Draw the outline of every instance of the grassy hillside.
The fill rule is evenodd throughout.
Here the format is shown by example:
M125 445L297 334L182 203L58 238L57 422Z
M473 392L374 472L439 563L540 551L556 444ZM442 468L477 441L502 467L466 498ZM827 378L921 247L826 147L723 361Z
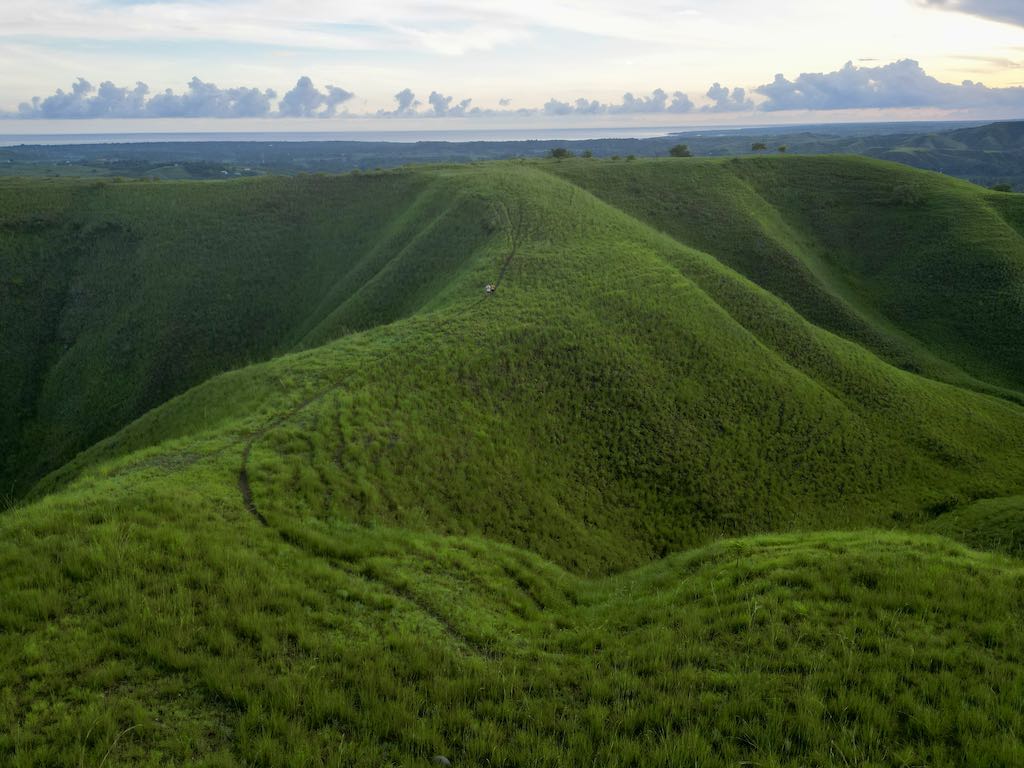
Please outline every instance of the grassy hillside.
M1019 397L1024 384L1024 246L1019 222L1024 213L1024 197L988 192L938 176L854 158L761 159L718 163L684 161L619 164L578 162L550 164L546 167L686 244L708 252L782 298L815 323L862 344L897 366L956 383Z
M485 235L479 224L467 232L445 214L456 204L464 214L473 205L440 197L423 174L402 174L354 178L271 178L208 186L177 183L31 182L23 180L0 182L0 326L4 352L0 373L0 400L9 405L0 415L0 490L18 495L33 481L153 407L218 372L285 351L326 322L331 329L364 327L410 313L432 294ZM396 301L374 295L378 271L396 262L396 253L415 266L406 273L421 285Z
M998 358L1002 336L966 355L955 323L938 313L928 334L865 288L839 290L832 265L806 277L815 301L769 291L735 271L755 223L772 236L779 271L796 274L811 247L783 256L783 245L823 238L796 201L782 211L754 189L753 179L828 172L814 160L768 163L506 164L409 170L375 177L267 179L206 186L204 213L216 221L219 189L236 203L237 221L268 220L280 199L335 201L338 226L374 219L360 249L302 249L266 255L269 273L258 295L287 307L249 354L274 358L208 379L141 416L48 476L25 504L0 516L0 716L0 764L423 765L440 753L457 765L906 764L1013 764L1024 759L1022 635L1024 573L1012 547L991 539L1024 491L1024 407L1014 402L1013 363ZM612 205L616 176L670 194L702 177L707 208L737 240L692 242L649 212ZM981 211L973 254L994 261L986 193L939 180L936 193L963 195ZM884 167L840 161L830 170L837 186L873 183ZM226 291L237 289L232 258L211 247L200 260ZM129 184L137 201L187 197L187 183ZM996 297L1017 264L1007 250L1008 272L978 269L979 292ZM931 378L886 363L887 343L934 367ZM911 279L904 284L916 307L935 307L938 282ZM829 327L827 306L844 308L870 337ZM301 302L291 309L284 278L302 252ZM86 193L86 184L23 185L29 195ZM161 338L155 321L133 325L142 338ZM232 362L198 340L212 367ZM727 208L742 172L748 196ZM927 206L903 211L906 219L937 217ZM497 294L485 299L480 287L501 279ZM937 533L994 551L975 552ZM862 286L879 280L866 266Z
M337 518L457 534L481 534L531 549L558 563L589 573L618 569L725 534L923 519L950 502L1015 494L1024 479L1024 408L896 370L859 348L812 326L781 301L739 277L709 255L687 248L535 166L488 166L417 172L469 202L452 210L450 227L492 232L478 252L465 252L462 266L427 309L378 329L209 382L160 408L57 473L42 488L52 488L99 462L175 437L192 438L197 431L245 436L253 497L267 518ZM346 308L366 296L390 297L399 306L424 290L398 251ZM494 280L514 247L516 251L499 294L481 303L480 285ZM308 338L345 326L326 311L327 321ZM202 456L186 442L178 451Z

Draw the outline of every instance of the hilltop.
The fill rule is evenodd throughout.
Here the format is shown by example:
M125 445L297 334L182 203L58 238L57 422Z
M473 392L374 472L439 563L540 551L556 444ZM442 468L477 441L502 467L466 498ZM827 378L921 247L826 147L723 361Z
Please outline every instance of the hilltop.
M166 182L11 181L0 183L0 227L5 401L24 404L4 417L6 474L22 501L0 517L0 630L0 716L16 725L0 739L0 758L32 763L342 765L416 765L445 753L457 764L870 763L1014 763L1024 757L1021 667L1019 521L1024 483L1024 314L1024 201L939 176L856 158L767 158L746 160L580 161L441 166L341 177L260 178L213 184Z

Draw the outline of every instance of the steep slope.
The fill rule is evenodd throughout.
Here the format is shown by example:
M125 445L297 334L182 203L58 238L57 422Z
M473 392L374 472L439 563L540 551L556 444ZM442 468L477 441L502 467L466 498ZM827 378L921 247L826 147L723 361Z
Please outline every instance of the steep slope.
M573 162L550 164L546 167L683 242L706 251L787 301L811 321L862 344L893 364L940 379L1019 399L1024 389L1024 239L1010 222L1024 213L1024 198L985 192L962 182L858 158L760 158L755 160L711 162L695 160L622 164Z
M33 481L153 407L218 372L288 350L326 322L334 333L367 327L411 313L442 284L487 235L476 218L472 230L463 229L470 201L460 201L457 222L446 213L456 204L430 188L430 178L416 174L383 174L364 178L260 179L212 186L172 183L6 182L0 185L0 334L0 399L9 405L0 416L0 490L18 495ZM415 283L415 291L383 279L380 273L397 266ZM393 290L383 297L375 293L383 283Z
M865 531L866 526L963 529L952 517L1024 492L1024 408L1011 401L900 370L859 345L832 334L705 252L682 243L534 164L500 164L404 172L443 206L437 215L399 214L358 262L346 262L355 293L324 291L286 338L298 351L212 378L145 414L44 480L36 502L0 514L0 722L0 764L285 766L422 765L441 753L458 765L919 764L1014 764L1024 760L1023 567L1005 556L975 552L932 534ZM364 178L295 181L355 191L378 182ZM801 533L718 540L772 531Z
M487 246L472 256L427 311L364 334L215 379L148 415L53 476L39 490L57 487L80 473L148 471L186 459L156 457L105 462L176 436L185 439L173 454L202 456L210 448L190 443L197 431L217 445L233 439L246 445L246 481L258 512L279 526L300 525L305 518L335 519L489 537L531 549L567 567L591 573L616 570L717 536L768 530L917 521L949 507L950 499L967 501L1017 493L1024 482L1024 408L899 371L806 322L787 305L728 270L709 255L687 248L534 166L500 166L422 172L471 202L468 217L504 210ZM485 302L479 286L493 281L513 251L505 285Z

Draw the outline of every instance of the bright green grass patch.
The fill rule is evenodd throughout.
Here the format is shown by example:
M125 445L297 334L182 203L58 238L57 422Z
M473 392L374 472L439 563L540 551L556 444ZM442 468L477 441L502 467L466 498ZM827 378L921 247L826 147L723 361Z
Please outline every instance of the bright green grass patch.
M3 521L0 554L3 594L0 652L0 709L8 726L0 737L0 759L13 766L55 764L157 765L172 762L212 765L424 765L433 754L445 754L457 765L529 765L834 764L908 765L1015 764L1024 757L1018 736L1024 726L1021 628L1024 570L996 557L972 552L938 538L876 533L807 535L727 541L607 579L582 580L524 551L479 540L309 521L282 536L258 525L230 498L153 485L133 493L134 508L105 493L84 492L18 512ZM193 468L189 487L210 476Z

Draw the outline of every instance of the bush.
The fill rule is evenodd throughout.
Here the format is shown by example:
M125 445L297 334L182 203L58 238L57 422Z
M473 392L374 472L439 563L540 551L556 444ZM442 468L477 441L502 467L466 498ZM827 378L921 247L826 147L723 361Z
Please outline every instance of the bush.
M991 188L993 191L1006 193L1013 192L1013 188L1011 184L1004 183L1000 183L993 186Z
M557 148L553 148L550 152L550 157L557 159L563 159L573 157L573 153L569 150L563 147L559 147Z
M686 144L677 144L669 150L669 154L673 157L685 158L692 157L692 153Z

